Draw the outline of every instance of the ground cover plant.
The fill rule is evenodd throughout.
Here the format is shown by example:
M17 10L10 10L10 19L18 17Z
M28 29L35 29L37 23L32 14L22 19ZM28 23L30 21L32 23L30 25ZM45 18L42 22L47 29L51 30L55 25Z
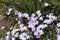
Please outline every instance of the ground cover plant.
M57 40L57 34L60 32L57 30L57 26L59 29L60 25L59 23L60 21L60 1L58 0L0 0L0 39L3 40Z

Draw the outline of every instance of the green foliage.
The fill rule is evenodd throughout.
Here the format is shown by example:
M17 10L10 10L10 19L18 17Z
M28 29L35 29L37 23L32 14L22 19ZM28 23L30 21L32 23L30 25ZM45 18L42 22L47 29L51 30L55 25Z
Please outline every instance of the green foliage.
M11 30L8 28L4 28L6 29L0 30L0 38L3 37L5 37L7 32Z
M45 40L49 39L52 40L56 40L56 33L57 35L56 30L56 26L57 25L54 24L50 25L46 28L44 30L44 35L42 35L42 39L44 40L45 38Z

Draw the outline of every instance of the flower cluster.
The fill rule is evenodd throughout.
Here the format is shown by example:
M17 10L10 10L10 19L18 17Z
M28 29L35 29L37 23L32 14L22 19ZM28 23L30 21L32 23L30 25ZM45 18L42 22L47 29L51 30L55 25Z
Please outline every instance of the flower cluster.
M38 12L32 13L32 15L27 14L29 13L24 13L16 11L15 10L15 15L17 15L19 17L15 19L19 22L17 23L19 26L20 27L16 29L15 26L12 30L12 31L7 32L7 37L6 35L5 40L16 40L16 38L18 38L22 40L25 40L30 39L35 37L36 38L40 38L42 34L43 35L44 34L43 30L46 26L47 28L49 23L50 24L56 20L58 19L56 18L58 17L54 16L54 13L50 13L44 16L42 16L41 10L36 11ZM29 25L25 25L22 20L22 19L26 18L28 22L27 24ZM46 19L43 18L46 17ZM57 25L59 25L58 23ZM32 34L33 34L33 35L32 36Z

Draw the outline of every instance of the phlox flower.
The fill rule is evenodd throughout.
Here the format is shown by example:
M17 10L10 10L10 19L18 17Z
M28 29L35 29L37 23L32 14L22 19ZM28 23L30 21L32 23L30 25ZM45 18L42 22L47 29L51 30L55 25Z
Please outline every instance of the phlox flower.
M18 26L23 27L25 25L22 23Z
M18 37L19 33L17 32L14 36L14 37Z
M25 18L28 18L29 16L29 14L25 13L23 14Z
M31 17L35 17L37 15L33 13L31 16Z
M20 18L24 17L23 13L19 12L18 11L18 16L19 20Z
M48 6L49 4L50 3L45 3L45 6Z
M42 0L39 0L39 2L42 2Z
M37 30L39 31L35 31L34 34L36 37L36 38L40 38L41 35L45 33L41 30Z
M39 9L36 13L38 16L39 17L42 15L40 10Z
M14 38L13 36L11 40L15 40L15 36Z
M27 26L23 26L25 27L20 27L20 31L27 31L27 29L28 31Z
M13 29L11 32L11 33L13 37L18 30L19 32L19 29Z
M60 23L57 23L57 27L60 27Z
M19 35L19 38L22 40L30 39L30 36L26 33L21 33L23 34Z
M43 22L43 23L50 24L54 21L50 19L45 19Z
M41 16L40 18L39 16L39 20L43 21L43 17Z
M7 40L10 40L10 35L8 35L4 38Z
M9 8L7 14L8 15L10 15L10 13L12 10L12 8Z
M39 25L38 25L36 29L37 31L41 29L45 29L43 28L47 27L47 24L41 24Z
M8 34L6 35L10 35L10 31L6 33Z

